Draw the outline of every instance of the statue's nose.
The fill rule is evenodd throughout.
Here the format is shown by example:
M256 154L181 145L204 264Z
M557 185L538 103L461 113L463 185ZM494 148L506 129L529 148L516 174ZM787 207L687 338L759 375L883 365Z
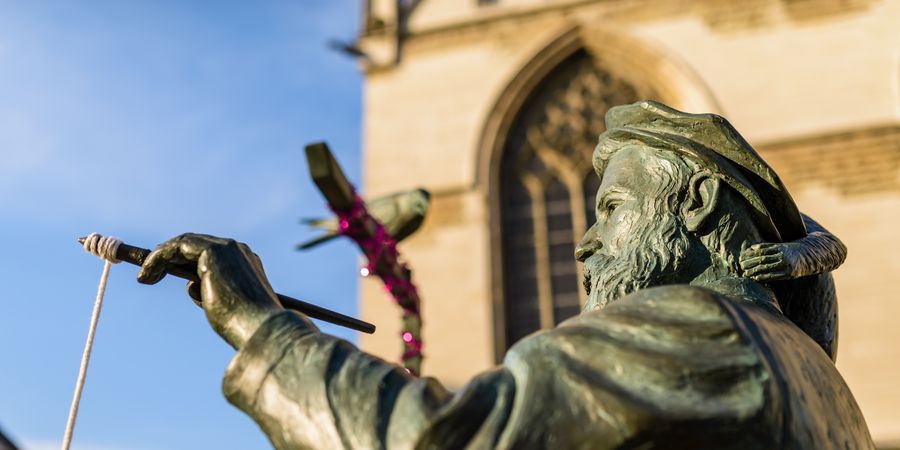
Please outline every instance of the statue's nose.
M575 257L579 262L583 262L601 248L602 245L597 237L595 228L596 224L586 232L582 240L577 246L575 250Z
M575 254L576 261L583 262L589 257L593 254L593 250L592 250L580 245L576 247Z

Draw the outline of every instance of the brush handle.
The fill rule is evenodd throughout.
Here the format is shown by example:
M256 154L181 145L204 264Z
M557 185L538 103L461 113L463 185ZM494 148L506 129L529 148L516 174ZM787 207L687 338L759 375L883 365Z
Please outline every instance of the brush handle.
M372 335L376 328L373 324L312 304L281 294L276 294L281 305L285 308L300 312L310 317ZM151 251L150 250L121 243L116 252L116 258L121 261L127 262L141 267ZM196 268L187 266L172 266L167 269L168 274L184 279L194 281L199 281ZM79 238L79 242L83 244L85 238Z

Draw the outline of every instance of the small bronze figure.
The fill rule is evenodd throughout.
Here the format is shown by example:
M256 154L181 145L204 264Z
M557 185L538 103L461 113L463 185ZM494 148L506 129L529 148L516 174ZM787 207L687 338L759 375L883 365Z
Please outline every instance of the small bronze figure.
M617 449L648 448L687 449L874 449L871 437L855 400L828 355L781 311L779 290L744 273L752 264L741 265L742 250L768 243L784 244L801 240L809 234L801 216L781 181L725 119L711 114L687 114L650 101L610 109L592 162L602 180L597 197L597 219L576 252L584 263L589 299L584 312L553 329L527 336L510 349L501 365L476 377L460 392L450 393L432 378L413 378L398 367L355 349L350 343L321 333L305 316L281 308L256 256L243 243L190 233L164 243L148 257L137 278L150 284L164 277L168 264L196 263L204 311L214 329L239 351L225 374L224 391L229 401L255 419L277 448L553 448Z
M767 282L775 293L783 313L818 344L834 362L837 358L838 320L837 300L833 277L830 272L838 268L846 258L847 250L842 242L810 217L802 215L808 235L798 240L784 243L765 243L755 244L743 250L740 257L741 267L744 271L744 275L758 281Z

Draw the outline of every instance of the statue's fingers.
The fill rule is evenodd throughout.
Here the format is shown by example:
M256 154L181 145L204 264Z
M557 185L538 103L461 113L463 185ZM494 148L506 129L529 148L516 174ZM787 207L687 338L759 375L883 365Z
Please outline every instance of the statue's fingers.
M251 248L246 244L242 242L238 242L237 244L244 254L250 258L252 262L257 263L261 262L261 261L257 254L251 250Z
M769 255L759 256L751 258L745 260L741 260L742 266L750 267L761 266L769 264L776 264L784 261L780 254L777 255Z
M166 269L168 265L175 257L179 250L179 236L163 243L156 247L147 257L137 275L138 282L145 284L154 284L160 281L166 274Z
M234 242L233 240L221 238L209 235L193 233L187 233L179 236L177 257L183 259L179 262L197 262L203 252L215 246L223 246Z
M747 271L753 267L756 267L751 263L750 263L746 260L740 260L740 266L742 270Z
M201 287L199 282L189 281L186 286L188 294L194 301L195 304L202 307Z
M765 271L761 269L759 265L754 266L750 267L744 271L744 275L750 277L754 277L762 273L765 273Z
M746 252L750 254L759 254L766 248L771 244L768 243L757 243L750 246L746 249Z
M778 244L766 243L758 243L760 244L755 244L746 249L742 251L741 258L749 258L767 255L772 255L780 253L780 249Z
M138 281L145 284L154 284L160 281L166 274L167 268L173 265L182 265L195 263L204 250L215 244L227 243L228 240L200 234L186 233L169 240L160 245L146 258L138 275Z
M238 243L238 245L244 253L248 258L251 264L258 273L265 275L265 272L261 260L257 254L251 250L247 244L243 243Z
M752 277L764 273L770 273L774 272L781 267L781 263L770 263L768 264L762 264L751 268L745 271L745 275Z
M748 270L762 263L762 257L753 257L749 258L743 258L739 261L741 266L743 270Z
M775 271L777 272L763 273L750 277L758 281L766 281L783 280L791 278L786 272L782 271Z

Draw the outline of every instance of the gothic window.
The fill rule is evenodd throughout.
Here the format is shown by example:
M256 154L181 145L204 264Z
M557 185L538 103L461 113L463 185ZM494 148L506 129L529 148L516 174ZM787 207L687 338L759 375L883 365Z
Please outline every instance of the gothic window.
M594 219L594 196L600 181L591 168L591 155L599 134L604 131L604 115L611 106L635 102L640 99L636 87L604 70L587 52L578 51L552 72L525 103L515 120L506 142L500 165L500 204L506 343L508 347L524 336L541 328L549 328L578 313L586 298L581 285L581 266L574 260L574 248ZM652 93L640 92L651 99Z

